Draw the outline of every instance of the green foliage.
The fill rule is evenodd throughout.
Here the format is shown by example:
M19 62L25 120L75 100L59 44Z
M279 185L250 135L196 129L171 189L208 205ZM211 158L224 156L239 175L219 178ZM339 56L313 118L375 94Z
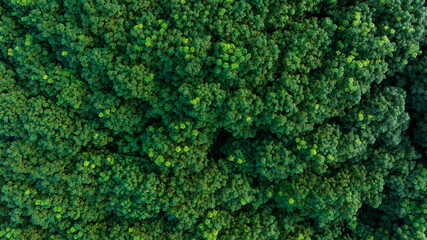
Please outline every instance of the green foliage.
M30 0L0 0L0 239L250 239L426 239L427 80L426 2L422 0L341 1L327 0L300 1L194 0L134 1Z

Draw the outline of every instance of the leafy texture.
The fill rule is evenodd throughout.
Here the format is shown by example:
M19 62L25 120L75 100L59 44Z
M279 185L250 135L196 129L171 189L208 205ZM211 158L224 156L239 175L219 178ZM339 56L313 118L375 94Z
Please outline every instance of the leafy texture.
M427 5L424 0L339 1L329 0L301 1L257 0L138 0L0 0L0 239L249 239L367 239L426 239L427 125L427 49L426 21Z

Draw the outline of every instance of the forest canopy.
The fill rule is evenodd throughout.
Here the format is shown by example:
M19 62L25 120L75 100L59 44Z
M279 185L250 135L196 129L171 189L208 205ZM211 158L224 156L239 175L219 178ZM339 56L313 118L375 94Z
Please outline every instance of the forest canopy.
M0 239L109 239L154 240L160 239L295 240L323 239L364 240L426 239L427 215L426 186L427 124L427 3L423 0L105 0L0 0Z

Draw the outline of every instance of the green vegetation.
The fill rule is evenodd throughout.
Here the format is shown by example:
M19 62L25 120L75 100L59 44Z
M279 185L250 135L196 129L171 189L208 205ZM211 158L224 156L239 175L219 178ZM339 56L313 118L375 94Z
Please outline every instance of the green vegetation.
M309 239L377 240L426 239L427 215L426 185L427 179L427 3L423 0L300 0L32 0L0 0L0 239L122 239L145 240L170 239L284 240Z

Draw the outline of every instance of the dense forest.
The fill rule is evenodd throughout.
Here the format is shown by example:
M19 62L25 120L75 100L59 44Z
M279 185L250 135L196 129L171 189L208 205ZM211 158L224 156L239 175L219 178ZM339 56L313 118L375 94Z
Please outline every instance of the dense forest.
M63 0L0 0L0 239L73 239L156 240L160 239L289 240L329 239L352 240L426 240L427 216L427 3L422 0Z

